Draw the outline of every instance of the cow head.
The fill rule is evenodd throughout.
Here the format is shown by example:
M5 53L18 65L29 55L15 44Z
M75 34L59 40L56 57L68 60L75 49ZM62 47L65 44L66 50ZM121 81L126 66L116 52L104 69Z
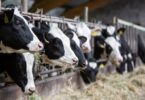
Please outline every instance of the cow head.
M67 31L66 29L65 31L66 32L64 32L67 37L69 37L70 41L71 45L70 43L72 49L77 57L78 57L79 62L78 65L80 67L86 66L86 60L82 50L80 46L80 41L78 37L75 32L75 30L72 30L74 29L70 26L74 26L69 23L67 23L68 27Z
M62 42L64 49L64 55L58 59L59 62L63 62L64 63L59 65L62 65L64 66L64 64L69 65L76 65L78 61L78 59L71 48L70 41L70 39L59 29L57 24L55 23L49 23L50 27L49 33L53 35L55 38L59 38ZM50 61L55 63L55 61L53 60Z
M92 52L91 51L91 46L90 42L91 38L91 32L87 25L85 23L81 22L82 23L78 23L76 26L76 29L78 37L79 37L82 42L82 43L81 47L84 53Z
M36 36L28 26L28 23L20 13L16 7L12 9L8 9L4 11L3 12L0 16L0 40L1 42L0 47L2 52L10 53L17 52L35 51L39 51L43 49L43 45L38 39Z
M29 94L33 94L31 93L35 92L35 87L33 75L32 70L34 62L34 55L29 53L17 54L19 53L7 54L2 54L2 52L0 56L3 58L0 58L0 59L5 60L6 60L10 63L8 63L5 61L2 62L5 67L6 72L9 74L9 75L16 83L22 90L24 93Z
M29 25L36 34L41 41L42 41L44 45L44 49L45 53L43 59L44 63L47 63L55 65L64 66L72 65L76 65L78 61L78 59L75 55L73 51L71 49L70 45L70 41L68 37L66 37L64 33L57 27L53 26L53 23L51 27L51 24L50 26L48 22L43 22L42 20L40 27L41 25L40 29L39 29L35 27L30 23ZM37 24L39 22L38 20Z
M121 55L120 49L121 45L119 42L120 41L117 41L116 37L115 37L113 32L115 32L113 26L109 27L106 27L108 28L102 30L102 33L98 36L96 36L95 42L96 50L97 53L97 50L101 51L100 54L101 56L101 54L109 59L109 61L110 61L114 64L118 66L120 65L120 64L123 60L122 56Z

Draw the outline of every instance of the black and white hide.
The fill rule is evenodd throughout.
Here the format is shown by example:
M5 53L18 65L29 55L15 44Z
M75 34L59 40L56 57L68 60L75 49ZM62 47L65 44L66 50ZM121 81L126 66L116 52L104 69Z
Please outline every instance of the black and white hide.
M122 74L125 72L132 72L134 70L135 66L135 59L136 61L135 56L132 52L132 51L127 43L128 42L124 39L123 35L125 31L125 28L121 28L117 30L117 35L116 36L117 40L121 43L121 47L120 50L121 54L123 57L123 61L119 67L115 69L118 70L116 71Z
M8 9L4 11L3 10L0 14L0 39L1 43L0 44L0 48L2 53L11 53L16 52L20 53L28 51L39 51L43 49L43 45L32 31L30 27L29 29L28 23L20 13L21 12L19 12L17 7L9 9Z

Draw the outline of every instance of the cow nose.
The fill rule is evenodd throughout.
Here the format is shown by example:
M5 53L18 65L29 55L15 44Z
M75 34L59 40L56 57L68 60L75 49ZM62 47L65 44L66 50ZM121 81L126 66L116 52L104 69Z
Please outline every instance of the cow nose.
M78 60L74 58L73 60L72 58L73 64L73 65L77 65L78 64Z
M88 47L87 47L83 45L82 48L84 51L88 51Z
M31 94L35 92L35 88L34 87L30 87L29 90L29 91Z
M118 62L121 63L124 61L121 59L119 59Z
M42 43L40 43L42 42L38 43L38 48L41 50L43 50L44 47Z

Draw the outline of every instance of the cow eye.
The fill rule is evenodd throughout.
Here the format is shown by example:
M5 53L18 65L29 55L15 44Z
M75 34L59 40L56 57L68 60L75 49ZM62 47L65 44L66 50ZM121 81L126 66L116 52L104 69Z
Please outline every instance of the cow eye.
M112 47L108 45L106 45L106 53L109 54L112 52Z
M16 20L16 24L19 25L20 23L20 21L18 20Z
M86 42L87 40L87 38L83 36L80 36L79 38L82 43L82 44Z

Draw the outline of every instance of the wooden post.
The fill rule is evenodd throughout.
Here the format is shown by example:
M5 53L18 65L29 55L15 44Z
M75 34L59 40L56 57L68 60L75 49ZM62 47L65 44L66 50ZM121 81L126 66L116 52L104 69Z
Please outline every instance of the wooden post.
M88 23L88 14L89 10L88 12L88 7L85 7L84 15L85 21L85 23Z
M21 0L22 10L27 13L28 11L28 0Z

